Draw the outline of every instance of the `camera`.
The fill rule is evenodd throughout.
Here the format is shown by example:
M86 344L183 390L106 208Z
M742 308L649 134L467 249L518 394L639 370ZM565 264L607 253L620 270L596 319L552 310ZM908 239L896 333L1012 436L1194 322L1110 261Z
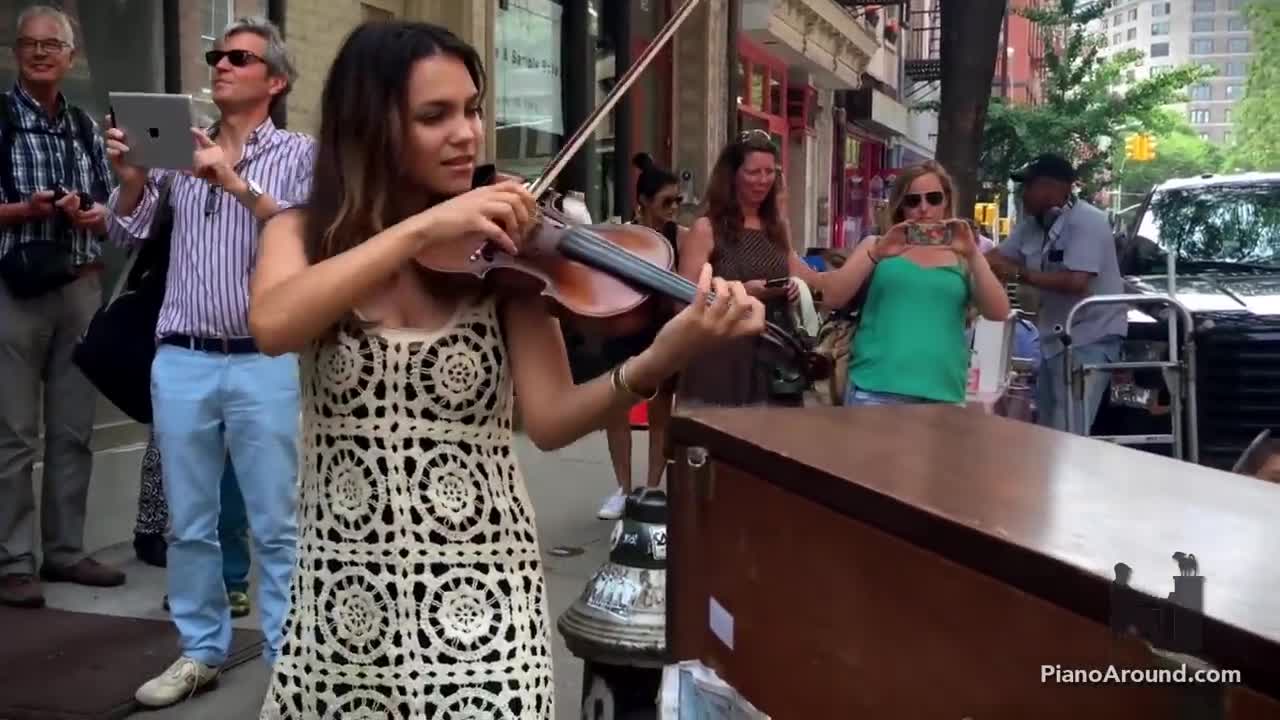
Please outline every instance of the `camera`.
M91 195L83 191L74 192L79 196L80 202L80 211L86 211L92 208L95 202ZM69 194L73 193L62 186L55 186L47 189L53 193L53 201L55 204L65 198Z

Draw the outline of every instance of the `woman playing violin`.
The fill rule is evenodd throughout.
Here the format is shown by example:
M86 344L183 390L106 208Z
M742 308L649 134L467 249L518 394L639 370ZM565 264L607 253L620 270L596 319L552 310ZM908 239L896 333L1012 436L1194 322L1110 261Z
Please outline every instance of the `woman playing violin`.
M757 129L745 132L722 150L713 168L706 191L706 213L695 222L679 253L679 272L692 280L709 261L716 275L743 282L749 294L768 305L770 318L785 330L793 329L789 307L799 290L789 278L798 277L813 286L820 276L793 250L783 200L785 187L777 170L779 151L768 134ZM677 394L680 403L734 406L761 404L797 404L799 397L777 397L771 393L770 366L761 342L745 338L698 358L682 375Z
M740 284L712 278L709 266L701 269L697 299L664 325L648 348L586 385L573 385L558 324L537 296L516 297L490 285L441 281L414 262L427 249L482 236L514 255L535 221L535 199L513 181L472 189L472 172L480 153L483 71L476 51L443 28L421 23L386 22L361 25L344 42L326 80L312 194L306 209L283 212L267 224L251 289L250 328L265 353L298 352L303 364L303 419L297 560L285 637L261 717L471 717L552 718L554 690L546 594L532 507L515 459L512 424L513 387L518 391L524 428L539 449L556 449L602 426L607 418L647 397L690 359L720 342L763 332L764 309Z

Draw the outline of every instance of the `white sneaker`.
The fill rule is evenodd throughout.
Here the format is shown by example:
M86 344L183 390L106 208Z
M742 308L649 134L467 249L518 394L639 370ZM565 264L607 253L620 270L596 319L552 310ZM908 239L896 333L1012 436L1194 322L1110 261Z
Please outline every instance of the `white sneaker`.
M625 508L626 496L622 494L621 489L618 489L605 500L598 513L598 518L606 520L615 520L621 517Z
M135 698L138 703L148 708L160 708L175 704L192 696L200 689L216 679L219 668L207 666L187 657L181 657L160 675L144 683L135 693Z

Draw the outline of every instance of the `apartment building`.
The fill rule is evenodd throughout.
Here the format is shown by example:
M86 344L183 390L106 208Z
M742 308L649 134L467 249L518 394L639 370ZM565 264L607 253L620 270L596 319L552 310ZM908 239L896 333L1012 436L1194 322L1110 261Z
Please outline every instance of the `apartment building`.
M1144 53L1142 64L1129 72L1129 81L1152 76L1178 66L1195 63L1211 68L1215 75L1189 89L1185 112L1190 123L1205 139L1222 145L1231 142L1234 107L1244 95L1252 49L1252 38L1243 13L1247 0L1131 0L1118 3L1096 29L1105 34L1107 55L1136 48Z

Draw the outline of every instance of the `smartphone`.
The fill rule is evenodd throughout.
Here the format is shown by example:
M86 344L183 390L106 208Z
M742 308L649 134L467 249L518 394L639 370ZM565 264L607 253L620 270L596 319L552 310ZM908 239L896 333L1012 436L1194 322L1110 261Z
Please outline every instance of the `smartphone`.
M777 288L786 287L790 282L790 277L783 277L768 280L764 283L766 288Z
M953 231L949 223L911 223L907 229L907 241L908 245L932 246L946 246L951 244Z

